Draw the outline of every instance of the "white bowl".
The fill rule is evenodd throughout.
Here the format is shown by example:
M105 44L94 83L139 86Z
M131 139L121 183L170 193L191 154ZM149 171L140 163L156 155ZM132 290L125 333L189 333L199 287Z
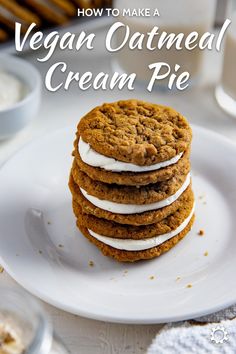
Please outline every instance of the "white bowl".
M25 127L36 115L38 111L40 103L41 97L41 78L39 73L36 68L25 60L19 58L14 56L6 55L0 55L0 69L13 75L20 79L26 87L26 93L24 98L10 107L6 109L0 111L0 139L5 139L11 137Z

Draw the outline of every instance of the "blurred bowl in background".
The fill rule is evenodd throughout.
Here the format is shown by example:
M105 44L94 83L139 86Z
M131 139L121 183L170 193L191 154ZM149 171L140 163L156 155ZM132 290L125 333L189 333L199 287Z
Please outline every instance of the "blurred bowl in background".
M5 73L11 75L17 79L21 82L24 88L24 95L19 101L4 109L0 109L0 140L6 139L11 137L24 128L36 115L39 109L41 98L41 77L37 69L32 65L25 60L19 58L14 56L8 55L0 55L0 71Z

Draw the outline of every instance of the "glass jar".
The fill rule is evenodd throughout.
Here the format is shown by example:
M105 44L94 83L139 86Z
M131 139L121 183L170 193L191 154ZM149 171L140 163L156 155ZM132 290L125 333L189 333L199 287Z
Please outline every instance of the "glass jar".
M197 31L200 37L206 32L210 30L214 22L216 2L215 0L180 0L176 1L170 0L150 0L146 2L139 0L115 0L114 7L119 9L121 15L114 20L119 21L130 28L130 36L137 32L146 34L150 33L154 26L159 27L158 34L164 31L168 34L172 33L177 34L182 33L186 36L193 31ZM142 49L136 48L131 50L127 44L115 53L113 64L116 71L129 74L133 72L137 74L137 79L141 82L145 83L150 80L152 72L148 66L153 63L160 62L166 63L174 70L176 63L181 67L181 72L190 72L190 83L197 82L200 77L201 73L204 51L197 46L193 49L189 50L184 47L180 50L175 48L174 44L169 50L164 46L160 49L150 50L146 48L147 38ZM145 7L151 9L150 16L134 16L127 15L123 16L123 9L139 10ZM116 32L116 43L118 48L124 39L125 33L125 28L119 28ZM167 79L163 79L157 85L166 87ZM158 11L159 15L153 16L156 8Z
M69 352L57 337L53 333L53 329L44 310L36 300L23 291L13 291L7 288L0 288L0 353L7 354L68 354Z
M234 12L231 19L232 21L231 25L228 30L226 35L225 42L224 55L222 72L220 84L216 88L216 97L217 101L221 108L232 116L236 117L236 56L236 12Z

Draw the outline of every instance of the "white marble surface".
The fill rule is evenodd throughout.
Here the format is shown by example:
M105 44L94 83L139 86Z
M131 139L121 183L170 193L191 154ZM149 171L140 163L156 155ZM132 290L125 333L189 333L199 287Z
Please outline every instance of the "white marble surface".
M221 62L221 53L208 52L205 59L203 79L199 87L184 93L170 94L164 95L155 90L152 94L141 88L137 88L134 92L100 91L94 92L90 90L82 92L74 85L69 92L62 91L51 93L44 89L42 103L39 114L32 124L14 138L8 141L0 142L0 164L16 151L28 142L47 133L68 125L76 125L81 115L94 106L104 102L134 97L170 105L174 107L188 117L191 123L198 124L220 133L235 141L236 141L236 120L228 116L217 107L214 97L214 86L218 82ZM53 307L45 304L46 309L48 312L57 332L62 338L73 354L115 353L119 354L144 353L156 333L162 325L145 325L147 326L114 324L95 321L68 314ZM23 56L36 65L43 75L52 63L59 61L66 61L72 70L84 72L89 70L95 73L101 71L110 72L110 58L104 49L103 40L104 31L100 31L97 35L98 42L97 49L91 52L82 51L78 53L64 52L56 52L50 62L42 64L36 61L36 53L28 53ZM0 285L5 285L15 288L20 287L4 271L0 276Z

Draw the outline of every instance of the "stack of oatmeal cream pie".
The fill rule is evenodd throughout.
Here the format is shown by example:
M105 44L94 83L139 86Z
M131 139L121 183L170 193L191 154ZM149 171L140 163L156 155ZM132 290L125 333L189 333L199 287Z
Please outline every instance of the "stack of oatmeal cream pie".
M194 220L194 196L191 188L190 165L189 157L192 134L191 129L186 119L172 108L136 100L128 100L107 104L97 107L83 117L79 123L74 146L74 159L69 184L73 198L73 208L77 221L77 225L83 234L102 251L104 255L112 257L119 261L131 262L143 259L149 259L159 256L173 247L190 231Z

